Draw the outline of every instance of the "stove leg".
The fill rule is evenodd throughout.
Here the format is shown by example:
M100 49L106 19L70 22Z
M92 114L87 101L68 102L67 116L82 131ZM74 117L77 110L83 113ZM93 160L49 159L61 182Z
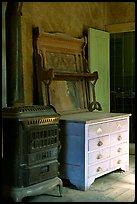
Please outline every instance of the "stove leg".
M63 184L62 180L58 177L55 177L55 178L44 181L27 187L15 188L17 187L7 187L5 190L6 195L10 197L11 197L14 202L22 202L22 199L29 196L34 196L43 194L49 189L51 189L55 187L56 186L60 187L59 188L60 197L62 197L62 192Z
M61 179L59 179L59 184L58 184L60 196L60 197L64 196L62 194L63 183Z

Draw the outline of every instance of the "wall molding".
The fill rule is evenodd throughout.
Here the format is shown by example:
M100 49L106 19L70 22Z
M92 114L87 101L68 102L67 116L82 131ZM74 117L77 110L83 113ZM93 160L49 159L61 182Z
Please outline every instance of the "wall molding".
M135 22L130 22L128 23L113 24L110 24L105 26L105 31L107 31L111 33L127 32L129 32L135 31Z

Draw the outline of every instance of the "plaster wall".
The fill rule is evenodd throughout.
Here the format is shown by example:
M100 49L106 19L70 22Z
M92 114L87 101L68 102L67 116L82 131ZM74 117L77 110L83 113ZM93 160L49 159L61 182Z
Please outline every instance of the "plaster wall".
M107 25L112 24L117 24L124 23L135 22L135 2L107 2L106 5L106 23Z
M24 90L25 104L30 106L33 102L33 63L32 58L33 54L32 39L32 26L38 26L42 30L48 32L62 32L70 35L76 37L80 37L87 34L87 28L92 27L99 29L104 30L105 20L105 5L103 2L97 3L99 2L23 2L22 15L22 46L23 64Z
M32 26L38 26L42 30L48 32L62 32L70 35L74 37L80 37L86 35L87 37L87 31L89 27L96 28L96 29L105 30L105 25L110 24L122 23L133 22L135 21L135 6L133 2L23 2L21 22L22 40L22 47L23 69L24 93L24 97L25 105L29 105L33 104L33 57L32 34Z

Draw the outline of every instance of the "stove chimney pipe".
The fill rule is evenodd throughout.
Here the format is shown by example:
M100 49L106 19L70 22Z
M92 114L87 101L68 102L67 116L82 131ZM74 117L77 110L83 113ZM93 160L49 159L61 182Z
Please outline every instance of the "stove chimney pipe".
M22 105L24 104L24 100L23 81L23 74L22 59L22 55L21 36L21 17L22 13L21 12L22 6L22 2L9 2L7 3L6 16L6 51L7 77L7 106L15 106Z

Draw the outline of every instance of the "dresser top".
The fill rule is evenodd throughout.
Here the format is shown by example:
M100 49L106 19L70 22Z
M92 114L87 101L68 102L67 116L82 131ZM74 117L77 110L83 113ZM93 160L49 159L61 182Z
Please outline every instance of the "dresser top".
M82 123L86 123L86 124L98 122L109 120L119 119L123 119L123 118L131 116L131 114L127 113L112 113L96 112L83 112L79 113L75 113L64 115L61 116L60 120L65 120L73 122Z

